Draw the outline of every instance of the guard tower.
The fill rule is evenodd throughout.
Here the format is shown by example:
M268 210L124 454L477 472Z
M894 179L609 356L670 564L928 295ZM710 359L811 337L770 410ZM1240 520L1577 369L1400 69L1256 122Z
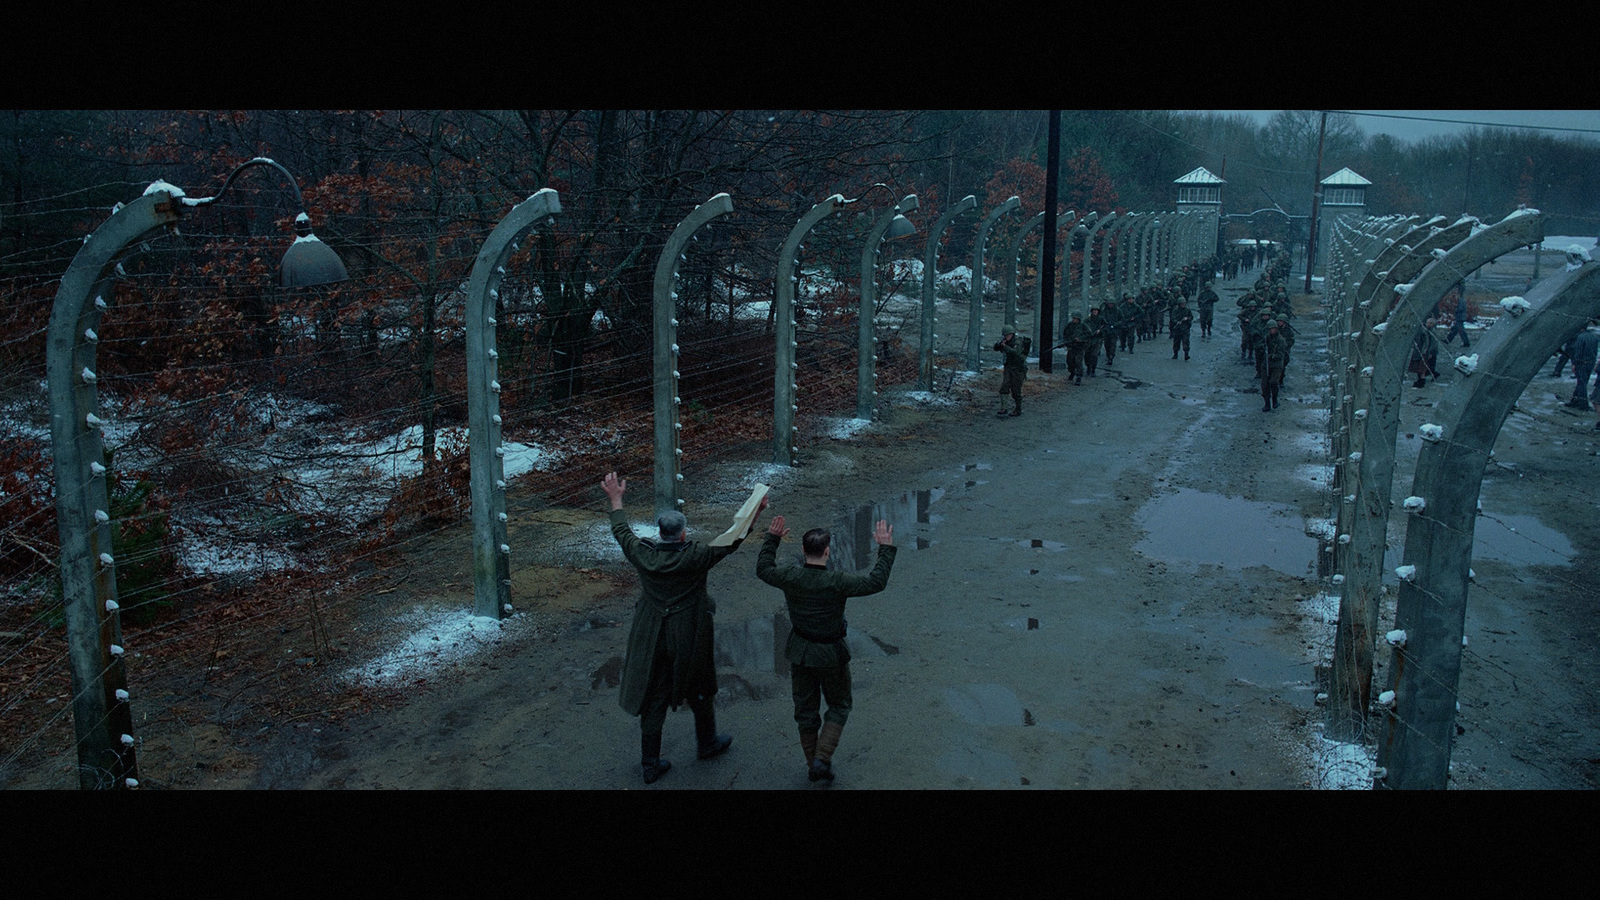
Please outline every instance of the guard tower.
M1226 181L1202 167L1197 168L1173 181L1178 188L1176 208L1179 212L1192 211L1209 213L1209 247L1216 249L1222 204L1221 190Z
M1346 167L1321 180L1320 184L1322 196L1319 206L1317 229L1317 252L1315 270L1321 273L1329 256L1335 221L1342 219L1353 222L1365 216L1365 192L1371 182L1350 169Z

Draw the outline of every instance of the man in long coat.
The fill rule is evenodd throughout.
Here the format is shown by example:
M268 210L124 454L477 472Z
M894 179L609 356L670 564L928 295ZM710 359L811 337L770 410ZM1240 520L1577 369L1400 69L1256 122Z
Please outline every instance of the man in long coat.
M997 416L1020 416L1022 386L1026 376L1026 349L1013 326L1007 325L1002 328L1003 339L992 346L994 350L1004 355L1002 380L999 390L1002 404ZM1009 393L1013 399L1014 407L1008 414L1004 405L1004 397Z
M611 529L629 563L638 571L642 590L629 634L618 699L623 710L640 718L642 775L648 785L671 769L671 762L659 755L667 711L687 703L694 716L698 756L702 761L722 754L731 744L732 736L716 733L713 699L717 689L713 652L715 603L705 590L708 570L739 548L743 537L722 548L688 539L686 517L670 510L658 518L660 541L644 540L635 534L622 508L626 483L613 472L606 475L601 485L611 502Z

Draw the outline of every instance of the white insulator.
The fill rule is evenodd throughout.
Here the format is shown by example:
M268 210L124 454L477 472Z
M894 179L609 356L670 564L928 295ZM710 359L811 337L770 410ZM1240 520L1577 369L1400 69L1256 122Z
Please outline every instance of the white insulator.
M1434 248L1429 254L1435 259L1443 259L1447 252L1441 248Z
M1346 394L1341 397L1341 402L1347 404L1353 402L1353 395Z
M108 649L111 656L120 657L125 653L124 648L119 645L111 644Z
M671 351L674 353L680 353L680 348L678 344L675 343L671 345Z
M1360 335L1360 332L1353 332L1348 336L1353 340L1359 339Z
M1368 409L1358 409L1354 411L1354 417L1359 420L1363 420L1368 417Z
M670 293L670 297L673 301L677 300L679 295L675 290Z
M674 422L673 426L675 430L681 430L683 424Z
M1414 582L1416 573L1416 565L1403 565L1394 570L1396 575L1402 580L1409 582Z
M798 345L797 341L791 341L791 348L793 349L797 349Z
M120 607L116 600L109 599L105 601L105 609L108 613L117 611Z
M135 744L135 740L130 734L121 734L120 739L121 743L126 747L130 747Z
M671 318L670 323L673 327L677 327L679 323L676 318Z
M104 524L108 523L110 520L108 513L104 510L97 510L93 513L97 523Z
M674 369L672 373L672 378L679 378L680 374L679 370Z
M1464 647L1468 646L1468 637L1465 635L1463 635L1462 640L1462 646Z
M675 505L680 507L685 505L685 501L682 499L678 499L675 501Z
M497 289L491 288L488 293L489 299L493 300L497 300L499 296Z
M102 296L96 296L94 300L94 304L97 309L103 311L109 308Z
M492 421L495 425L499 425L503 424L502 417L498 414L496 414L491 417Z
M673 396L673 404L681 404L681 398L678 396Z
M1395 692L1391 690L1387 690L1380 693L1377 699L1377 705L1384 708L1392 708L1395 703ZM1378 774L1378 770L1374 769L1374 777L1384 777Z
M1402 629L1398 629L1387 632L1385 637L1387 642L1396 647L1402 647L1406 644L1407 636L1406 631Z
M493 349L488 349L487 354L488 358L493 359L498 359L498 352Z
M674 448L674 452L675 456L682 456L683 452L681 448Z
M1437 442L1443 439L1443 428L1436 424L1426 423L1418 427L1419 433L1423 439L1432 442Z
M1413 495L1406 498L1403 503L1403 508L1410 513L1419 513L1425 510L1426 506L1426 501L1422 497Z
M797 413L798 409L797 405L791 405L791 412L793 413Z
M674 476L675 480L680 482L683 481L683 476L681 473Z
M80 374L83 381L88 384L93 384L97 382L97 377L93 371L87 367L84 367Z
M1345 576L1341 574L1334 574L1331 579L1333 584L1338 585L1343 584L1345 580Z
M1470 375L1474 373L1477 367L1479 358L1477 354L1457 356L1454 361L1454 366L1465 375Z
M1469 582L1475 583L1475 570L1469 569Z
M98 335L91 329L86 329L84 335L85 340L91 343L96 343L98 340Z
M487 318L487 324L492 327L497 325L497 319L491 316Z
M107 423L93 413L88 413L85 420L88 426L92 428L98 428L103 426Z
M1398 284L1393 286L1394 293L1404 296L1408 294L1414 288L1414 284L1406 283L1408 284Z
M1381 334L1386 331L1388 323L1386 322L1382 322L1372 327L1372 332L1375 334Z
M791 362L791 370L797 370L798 368L798 364L793 362Z
M1338 535L1338 543L1342 545L1348 545L1351 541L1351 535L1347 533Z
M499 522L504 523L508 522L508 515L503 512L497 514L497 518Z
M1353 463L1358 463L1362 458L1362 453L1358 451L1349 454L1349 461Z
M1364 367L1361 371L1361 376L1371 378L1374 372L1374 367L1370 366Z
M114 564L114 560L110 553L104 553L99 554L99 561L103 564L109 566Z
M878 362L879 358L875 353L872 357L872 361L874 362Z
M494 455L498 458L503 458L505 454L505 450L503 446L494 448Z
M131 698L127 690L118 688L115 692L115 698L120 702L126 702Z
M1530 304L1523 298L1519 296L1504 297L1500 302L1500 306L1509 314L1513 316L1518 316L1530 308Z
M497 393L501 391L501 384L497 381L491 381L490 388L491 391Z
M1356 366L1353 362L1347 365L1347 371L1352 372L1356 371Z
M107 471L105 466L97 462L91 462L90 465L91 472L93 476L102 476Z
M509 554L511 549L508 544L501 544L499 549L502 554Z
M504 490L507 486L505 481L502 479L497 479L494 484L496 489L500 490Z

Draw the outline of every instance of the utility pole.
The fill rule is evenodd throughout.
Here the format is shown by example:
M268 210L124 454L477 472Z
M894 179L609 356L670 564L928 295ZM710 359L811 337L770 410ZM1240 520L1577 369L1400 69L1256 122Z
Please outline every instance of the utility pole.
M1312 279L1314 267L1321 191L1320 178L1327 117L1327 112L1323 111L1321 115L1316 165L1313 183L1312 203L1308 234L1308 245L1306 259L1305 293L1310 294L1312 290Z
M1040 333L1034 336L1040 351L1039 365L1042 372L1051 373L1053 368L1053 322L1056 258L1060 115L1060 110L1050 110L1048 119L1047 162L1044 230L1040 274Z

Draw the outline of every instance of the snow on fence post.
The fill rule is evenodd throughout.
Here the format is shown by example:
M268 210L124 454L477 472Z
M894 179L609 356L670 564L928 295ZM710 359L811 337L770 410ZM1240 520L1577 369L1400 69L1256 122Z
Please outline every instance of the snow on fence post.
M867 234L862 250L860 288L858 306L858 356L856 417L863 419L873 419L876 392L876 337L874 326L876 307L876 263L883 244L896 220L918 208L918 198L913 194L906 196L894 207L880 217Z
M1476 345L1482 361L1475 373L1457 380L1446 391L1434 414L1443 431L1436 440L1427 441L1420 450L1411 494L1428 498L1426 512L1409 517L1403 553L1404 564L1415 568L1415 576L1399 585L1394 628L1404 632L1407 640L1390 668L1390 687L1396 698L1379 741L1377 761L1384 773L1375 778L1374 788L1445 789L1456 714L1471 557L1482 477L1492 449L1508 414L1547 359L1592 317L1600 316L1600 264L1590 261L1535 285L1528 295L1529 311L1484 333Z
M547 224L562 211L556 190L543 188L515 206L486 238L474 262L465 303L466 356L469 427L470 490L474 538L473 542L474 614L484 617L502 619L510 609L510 550L506 518L504 459L494 451L501 449L502 429L499 412L498 354L495 348L497 291L505 273L505 265L527 232Z

